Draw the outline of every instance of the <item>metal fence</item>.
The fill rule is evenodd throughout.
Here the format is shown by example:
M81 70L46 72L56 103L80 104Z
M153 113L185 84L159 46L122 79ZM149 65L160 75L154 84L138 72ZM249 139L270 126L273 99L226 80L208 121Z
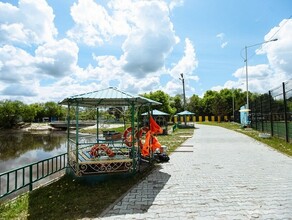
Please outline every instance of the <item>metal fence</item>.
M292 80L282 83L282 85L272 90L267 93L260 96L251 102L251 126L255 129L264 132L269 133L273 136L283 138L288 142L292 142L292 84Z
M28 186L30 192L33 188L33 184L58 172L59 172L67 167L67 152L59 155L43 160L12 170L0 174L0 199L11 194L16 192Z

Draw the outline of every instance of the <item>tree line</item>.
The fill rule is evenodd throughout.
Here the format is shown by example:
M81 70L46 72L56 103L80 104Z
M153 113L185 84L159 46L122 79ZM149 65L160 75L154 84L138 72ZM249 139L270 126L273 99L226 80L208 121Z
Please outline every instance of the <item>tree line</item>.
M156 109L168 113L172 116L177 113L186 110L194 113L197 115L233 116L233 102L234 104L234 109L237 110L246 103L246 92L244 92L240 89L222 89L224 90L216 91L208 90L202 98L195 94L186 99L185 108L184 110L183 96L178 94L172 97L160 90L153 92L147 93L140 95L162 103L160 106L155 106ZM53 102L26 104L20 101L2 100L0 103L0 128L10 128L21 122L42 122L44 118L48 119L49 121L56 120L65 120L67 113L67 108L63 106L58 105L58 103ZM96 120L96 110L92 108L83 108L79 115L79 119L84 120ZM117 112L110 110L103 113L105 117L120 118L121 110ZM249 93L249 96L251 100L258 96L257 94ZM74 109L71 109L70 114L73 119L74 117Z

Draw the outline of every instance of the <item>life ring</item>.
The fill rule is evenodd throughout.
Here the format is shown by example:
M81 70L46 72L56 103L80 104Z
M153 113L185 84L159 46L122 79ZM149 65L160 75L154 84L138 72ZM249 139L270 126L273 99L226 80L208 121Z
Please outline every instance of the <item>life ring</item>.
M132 135L132 127L130 127L125 130L123 135L125 144L129 147L132 147L132 140L133 142ZM139 140L139 143L138 144L142 150L143 144L141 138L144 135L142 134L146 134L149 130L149 128L147 127L143 127L138 130L140 131L135 132L135 138Z
M123 136L125 144L129 147L132 147L132 139L133 141L132 136L132 127L128 127L124 132Z
M142 149L145 142L145 139L143 144L142 140L142 136L146 135L149 130L149 128L147 127L143 127L137 132L136 136L139 140L138 144L140 148L141 149Z
M90 152L89 152L92 157L98 157L100 156L99 153L100 150L104 151L109 157L111 157L115 156L115 153L105 144L96 144L91 148Z

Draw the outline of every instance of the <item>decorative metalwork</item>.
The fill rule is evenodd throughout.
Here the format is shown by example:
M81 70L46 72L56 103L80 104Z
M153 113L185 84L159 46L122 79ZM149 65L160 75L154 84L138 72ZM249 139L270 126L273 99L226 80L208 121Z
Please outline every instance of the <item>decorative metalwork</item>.
M101 128L99 118L99 113L100 109L110 109L114 107L122 109L124 106L124 116L128 115L126 109L129 109L130 114L124 119L124 128L126 121L130 121L132 128L138 127L139 121L139 117L136 117L139 110L142 106L150 108L151 105L160 105L161 103L137 95L133 95L116 89L117 88L110 87L110 88L72 96L61 101L60 104L64 104L68 106L67 116L67 126L68 128L67 133L68 141L67 145L68 151L69 163L74 173L78 176L109 173L132 172L136 171L140 155L138 147L128 147L124 145L122 133L116 132L104 131L104 136L101 138L99 130ZM96 135L90 140L88 140L89 136L79 133L79 110L84 107L96 108ZM70 122L71 124L70 111L71 107L75 109L75 116L76 128L74 131L70 131ZM128 146L137 146L138 144L136 138L130 138L131 144ZM131 137L135 137L134 128L131 133ZM92 146L96 147L90 151ZM102 143L103 147L98 146Z

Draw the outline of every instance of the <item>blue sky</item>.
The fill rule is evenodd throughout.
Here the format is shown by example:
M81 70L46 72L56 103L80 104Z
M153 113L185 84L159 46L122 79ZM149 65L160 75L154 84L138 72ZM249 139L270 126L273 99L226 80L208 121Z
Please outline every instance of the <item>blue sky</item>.
M20 100L26 103L53 101L59 101L69 96L113 86L125 91L135 94L161 90L173 96L182 93L182 83L179 79L180 73L184 73L187 98L194 94L201 96L208 90L219 90L223 88L240 88L245 91L244 47L277 38L277 41L248 48L249 91L263 93L278 86L283 82L292 78L292 2L288 0L248 0L244 1L234 0L199 0L174 0L158 1L110 0L106 1L88 0L64 1L56 0L15 0L13 1L0 1L0 99Z

